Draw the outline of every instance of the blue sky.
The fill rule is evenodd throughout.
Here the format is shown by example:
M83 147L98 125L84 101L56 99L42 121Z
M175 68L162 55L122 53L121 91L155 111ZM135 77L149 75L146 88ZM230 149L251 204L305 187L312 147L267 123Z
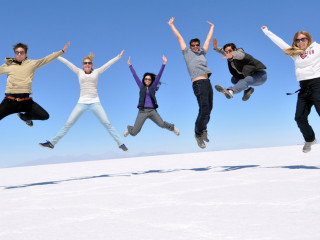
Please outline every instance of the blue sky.
M227 1L171 1L167 0L155 1L131 1L121 0L112 2L100 0L56 1L6 1L1 4L0 13L2 17L2 33L0 55L2 65L5 57L13 57L12 46L19 41L29 44L28 58L38 59L61 49L70 40L71 44L64 57L76 65L80 67L82 58L91 52L95 53L94 65L99 67L125 49L124 57L100 75L98 87L99 96L110 121L121 135L127 126L133 124L137 115L138 89L127 64L128 56L132 57L131 61L140 78L145 72L158 73L161 66L163 54L169 59L161 80L165 83L157 93L159 107L158 111L164 120L175 124L181 131L179 138L171 132L161 129L148 119L141 132L135 137L129 136L123 140L129 149L127 153L121 152L113 140L91 112L86 113L52 151L39 147L38 143L51 138L64 124L79 98L79 86L77 77L70 69L57 60L39 69L35 74L33 86L33 99L49 112L51 118L46 121L35 121L32 128L27 127L15 114L0 120L0 167L8 167L31 161L44 162L105 159L112 157L127 157L148 154L195 152L229 149L302 144L304 140L294 120L297 95L286 96L285 92L292 92L300 88L295 78L293 61L265 36L260 27L265 25L290 45L295 32L305 30L310 32L316 42L320 39L318 27L320 2L316 1ZM187 43L192 38L197 37L204 41L209 30L207 20L215 24L214 35L218 40L219 47L231 41L267 65L268 79L264 85L256 87L251 99L247 102L241 101L242 93L228 101L221 93L214 91L214 105L208 129L210 141L205 150L198 148L194 136L194 123L197 116L198 108L187 69L178 42L167 23L171 16L175 16L175 25ZM226 62L220 55L213 51L211 42L207 57L208 65L212 72L211 81L213 85L219 84L230 86L230 76ZM318 116L314 108L309 118L317 137L320 133ZM0 75L0 91L4 94L6 83L6 75Z

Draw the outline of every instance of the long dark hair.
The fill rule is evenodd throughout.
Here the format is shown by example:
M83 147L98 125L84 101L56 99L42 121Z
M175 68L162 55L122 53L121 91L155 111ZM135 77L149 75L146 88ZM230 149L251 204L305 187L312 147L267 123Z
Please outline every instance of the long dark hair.
M152 73L146 72L143 76L142 82L145 86L145 84L144 80L146 76L150 76L152 80L150 85L152 85L155 80L156 76L154 73Z

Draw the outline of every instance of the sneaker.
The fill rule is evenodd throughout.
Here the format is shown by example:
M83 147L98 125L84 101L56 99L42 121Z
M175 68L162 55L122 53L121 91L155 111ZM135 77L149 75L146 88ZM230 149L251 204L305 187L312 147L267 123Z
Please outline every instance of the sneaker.
M180 130L174 126L174 128L173 132L178 136L180 135Z
M203 140L202 136L199 136L195 135L195 138L199 147L203 149L207 147L206 146Z
M202 136L202 137L205 142L209 142L207 130L204 130Z
M128 148L124 145L126 144L121 144L123 145L119 146L119 148L126 152L128 151Z
M229 90L224 88L223 86L219 85L215 85L215 89L219 92L223 93L226 97L228 99L234 98L233 97L232 92L231 94Z
M127 128L124 132L124 137L127 137L129 134L129 132Z
M314 141L310 142L305 142L305 144L303 148L303 152L306 153L310 152L311 150L311 146L315 144L316 144L317 140L316 142L316 138Z
M33 121L31 120L24 120L24 114L20 113L18 113L17 116L23 121L24 121L27 126L32 127L33 125Z
M254 91L254 88L251 87L249 88L248 89L244 91L244 94L242 98L243 101L247 101L250 97Z
M54 146L51 142L47 140L45 143L39 143L39 145L46 148L53 149L54 147Z

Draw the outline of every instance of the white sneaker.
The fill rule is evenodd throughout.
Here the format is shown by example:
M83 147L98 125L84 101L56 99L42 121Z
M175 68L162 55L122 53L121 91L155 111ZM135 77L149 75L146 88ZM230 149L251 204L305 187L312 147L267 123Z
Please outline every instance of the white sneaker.
M173 132L178 136L180 135L180 130L174 126L174 128Z
M129 132L127 128L124 132L124 137L127 137L129 134Z
M315 144L316 144L317 140L316 142L316 138L314 141L310 142L305 142L305 144L303 148L303 152L306 153L310 152L311 150L311 146Z

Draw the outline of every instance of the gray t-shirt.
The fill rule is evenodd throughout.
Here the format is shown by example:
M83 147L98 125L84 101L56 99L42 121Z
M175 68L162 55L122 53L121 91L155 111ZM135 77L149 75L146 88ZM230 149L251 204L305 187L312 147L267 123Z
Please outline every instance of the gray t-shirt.
M184 56L188 71L191 78L191 80L205 74L208 74L208 78L210 77L211 73L211 72L207 65L206 54L205 50L202 48L198 51L193 51L187 47L182 51Z

